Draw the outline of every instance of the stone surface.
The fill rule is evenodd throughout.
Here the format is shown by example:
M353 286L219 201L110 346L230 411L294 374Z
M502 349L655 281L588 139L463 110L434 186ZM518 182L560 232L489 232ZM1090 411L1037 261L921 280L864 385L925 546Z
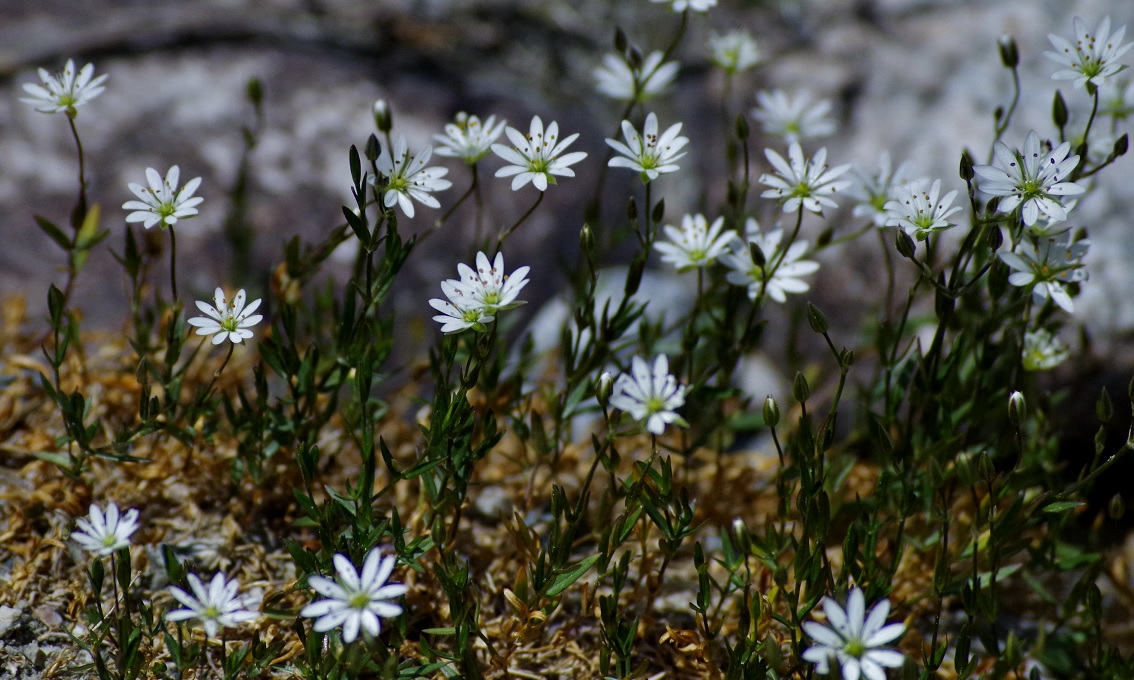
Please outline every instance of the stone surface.
M619 107L592 94L591 70L609 47L615 21L646 51L666 47L678 20L663 7L642 1L400 0L268 0L253 5L233 0L122 2L0 0L0 206L0 292L25 292L32 316L43 317L48 283L63 284L61 252L33 225L34 213L65 224L76 188L74 146L64 118L40 114L18 101L21 84L35 81L35 67L58 68L67 57L94 62L99 73L110 73L105 95L81 110L77 121L89 161L90 194L103 208L108 248L121 250L126 183L142 181L144 168L181 165L183 177L203 176L201 216L178 225L180 286L187 293L206 298L216 285L262 291L284 240L296 234L312 241L338 224L348 193L347 147L363 143L373 127L369 105L382 96L394 106L396 129L418 147L458 110L502 116L521 128L534 113L582 135L575 147L590 152L574 179L564 178L509 247L508 265L533 264L532 300L550 297L562 280L556 269L573 261L582 212L606 152L602 139L615 133ZM693 144L679 175L659 182L671 222L692 209L712 213L724 198L724 169L719 159L727 127L720 122L752 106L752 92L762 87L804 88L835 101L842 129L826 142L832 161L872 165L882 149L950 188L961 188L955 169L962 147L986 154L991 138L991 110L1009 99L1010 78L999 62L994 41L1004 33L1019 41L1024 94L1006 141L1018 144L1030 126L1048 131L1052 89L1060 85L1079 120L1085 113L1085 95L1050 79L1047 32L1069 33L1073 13L1094 21L1109 13L1117 25L1134 22L1134 6L1115 0L1085 0L1070 8L1065 2L1024 0L782 0L777 3L727 3L707 16L693 15L680 49L679 93L651 104L663 121L682 120ZM1126 224L1133 201L1122 179L1131 161L1103 174L1077 218L1089 227L1095 245L1087 259L1091 275L1077 315L1104 339L1134 330L1134 305L1126 262L1134 252ZM397 307L425 317L427 301L473 246L472 212L460 212L416 254L406 278L394 290ZM264 81L266 117L252 159L247 220L256 242L250 262L235 262L222 230L242 153L242 128L254 122L243 88L251 76ZM876 290L877 270L861 260L877 246L868 241L828 251L812 289L828 306L852 309ZM718 105L723 80L708 65L704 43L709 33L744 26L757 35L769 63L735 81L731 113L723 117ZM125 280L106 247L101 247L84 273L75 298L92 326L117 328L125 309ZM516 219L536 196L530 189L514 194L491 175L500 163L491 157L483 162L487 222L497 228ZM631 191L641 201L640 186L627 172L606 174L606 220L616 221ZM449 163L454 186L441 199L448 206L468 185L465 169ZM439 213L421 208L417 220L402 222L406 232L425 229ZM778 217L773 207L760 204L758 217L767 225ZM832 224L850 224L849 210L832 213ZM754 152L754 175L763 170L763 158Z

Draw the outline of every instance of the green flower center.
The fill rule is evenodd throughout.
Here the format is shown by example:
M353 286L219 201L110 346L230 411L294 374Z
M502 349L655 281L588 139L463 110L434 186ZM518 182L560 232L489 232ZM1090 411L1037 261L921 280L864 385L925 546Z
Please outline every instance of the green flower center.
M371 597L365 592L360 591L351 595L348 601L349 606L354 609L365 609L371 604Z
M848 641L844 649L847 654L857 659L861 659L868 649L866 645L861 640L853 639Z

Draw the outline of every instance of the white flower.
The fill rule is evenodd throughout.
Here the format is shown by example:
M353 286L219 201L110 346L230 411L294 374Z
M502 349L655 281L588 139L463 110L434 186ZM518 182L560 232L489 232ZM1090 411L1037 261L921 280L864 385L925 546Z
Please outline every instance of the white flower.
M811 95L806 91L800 91L793 97L778 89L770 92L763 90L756 93L758 105L752 112L753 117L762 122L763 129L766 133L780 137L790 143L809 138L828 136L836 130L836 122L827 116L831 106L830 101L824 99L812 104Z
M146 173L149 189L134 183L128 185L130 190L141 200L124 202L122 209L135 211L127 215L126 222L143 222L144 228L148 229L158 223L163 228L173 226L179 220L197 215L198 211L195 206L203 202L203 198L193 196L202 181L200 177L190 180L178 191L179 175L179 166L175 165L168 170L164 179L154 168L147 168Z
M254 336L250 329L262 320L262 314L251 315L260 305L262 299L257 299L245 306L246 294L244 289L240 289L234 299L231 307L227 304L224 291L219 286L214 293L214 305L211 306L201 300L196 302L197 307L208 316L189 318L187 323L197 328L196 335L213 335L212 344L217 345L228 339L237 344Z
M1020 287L1031 287L1034 301L1038 304L1050 297L1056 304L1069 313L1073 312L1073 300L1063 287L1064 283L1083 280L1087 277L1080 261L1090 246L1089 239L1070 243L1071 232L1067 231L1054 237L1042 239L1039 250L1026 238L1019 244L1014 252L1001 253L1000 258L1014 271L1009 277L1009 282Z
M520 267L510 275L504 275L504 259L502 253L498 253L491 264L484 252L477 252L476 270L462 263L458 265L460 280L449 279L441 283L442 290L449 300L431 299L428 304L443 314L432 317L442 324L442 333L452 333L472 328L478 331L485 331L485 325L493 320L498 312L516 307L524 303L516 299L521 289L528 283L527 274L531 269L527 266Z
M809 285L799 278L814 273L820 267L817 262L801 259L808 247L807 241L796 241L784 252L779 248L784 230L777 228L765 235L761 233L757 220L749 218L746 224L745 240L737 239L732 242L730 252L721 256L721 262L731 269L726 278L731 284L746 286L748 297L754 301L764 293L777 302L786 303L786 293L801 293L809 290ZM757 263L753 258L752 247L756 247L763 256L763 263Z
M131 509L121 516L117 505L112 502L107 505L105 512L95 504L90 505L88 518L77 518L78 531L72 533L71 537L89 551L102 556L109 555L130 545L129 537L138 529L138 509Z
M33 96L19 99L25 103L35 105L37 111L48 113L62 112L73 117L76 113L76 108L85 104L102 93L106 89L102 84L107 78L106 73L92 80L94 68L89 62L76 74L73 60L68 60L61 72L53 74L42 68L37 70L42 83L38 84L27 83L23 85L24 91Z
M887 218L886 226L899 226L908 234L922 241L932 232L946 229L952 226L948 221L948 217L960 210L959 206L950 207L957 193L956 189L939 198L941 180L937 179L931 184L927 192L924 181L913 181L904 188L904 196L886 204Z
M445 135L436 134L432 137L442 145L435 150L439 156L462 158L467 164L472 165L489 153L491 145L500 137L505 127L505 121L495 122L495 116L490 116L482 123L476 115L470 116L462 111L456 115L455 123L446 124L444 128Z
M632 68L623 57L615 53L609 53L604 56L602 65L594 69L593 74L597 82L597 88L600 93L619 101L631 101L643 103L665 91L674 80L679 69L679 64L675 62L662 63L664 56L661 51L654 51L644 58L639 68Z
M1041 328L1034 331L1025 332L1022 354L1022 363L1026 371L1033 371L1048 370L1060 364L1068 358L1070 354L1069 349L1061 341L1046 330Z
M703 267L712 263L728 249L729 245L737 236L732 230L720 236L725 219L719 216L710 226L702 214L683 216L680 230L668 224L663 227L670 242L658 241L654 246L662 255L662 261L671 263L680 271Z
M906 176L908 169L908 163L904 162L892 171L889 152L884 151L880 154L877 170L873 174L867 175L855 170L861 182L852 186L847 193L861 202L854 207L852 214L857 217L869 217L875 226L885 226L888 218L885 206L892 201L897 200L904 193L906 186L910 181Z
M706 12L708 9L717 5L717 0L650 0L655 3L671 3L673 11L678 12L684 11L688 9L697 12Z
M759 181L773 188L761 193L764 198L785 199L783 212L794 212L804 209L821 214L823 206L835 208L837 204L828 197L852 185L850 180L836 180L851 168L850 163L830 169L826 164L826 148L821 148L812 159L806 159L798 142L792 142L789 148L790 164L776 152L765 148L765 155L775 168L778 175L762 174Z
M1067 141L1043 156L1039 134L1033 129L1026 136L1022 153L1015 152L998 140L994 146L995 163L991 165L977 165L972 169L983 179L979 187L988 194L1004 197L998 207L999 212L1010 213L1020 206L1024 225L1033 226L1041 213L1060 221L1066 219L1067 209L1056 196L1082 194L1086 189L1078 184L1062 181L1078 164L1080 159L1078 155L1067 158L1071 145Z
M642 357L636 356L632 359L631 373L620 374L614 383L612 396L609 401L610 405L630 414L635 419L645 423L647 431L655 435L662 434L667 424L674 423L684 427L688 425L674 410L684 405L685 386L678 385L675 378L668 372L668 360L665 354L656 356L652 368Z
M306 605L300 612L302 616L316 619L313 626L315 631L323 633L341 625L344 643L352 643L358 636L361 630L376 638L380 632L380 617L390 618L402 615L402 607L390 601L406 593L408 588L403 584L386 582L396 563L396 556L382 557L380 548L375 547L367 554L361 572L357 571L349 559L341 554L334 555L333 561L338 577L334 580L316 575L309 577L308 582L315 591L326 598Z
M849 592L845 611L832 598L824 597L822 603L827 619L827 625L812 621L802 623L804 630L816 644L804 651L801 658L815 664L818 674L829 674L834 663L840 668L842 680L886 680L885 668L898 668L904 663L904 657L899 651L882 646L899 638L906 631L903 623L884 625L891 605L887 599L882 599L866 614L863 592L856 587Z
M199 578L194 574L189 574L188 578L192 594L176 586L169 587L171 595L187 608L170 611L163 617L168 621L182 621L195 618L203 625L207 637L214 638L220 628L233 627L258 618L258 614L247 609L244 600L236 595L240 585L236 578L226 582L224 574L219 572L214 575L207 589Z
M397 204L408 218L414 217L415 211L412 199L432 208L440 207L439 202L430 193L447 189L452 185L448 180L442 179L448 172L448 168L436 167L424 168L432 154L432 146L427 146L415 157L410 155L405 138L401 137L396 144L392 156L389 149L384 148L376 163L377 170L388 180L384 188L383 203L385 207L390 208ZM372 177L368 180L373 184L377 182L377 178Z
M626 144L613 139L606 139L606 143L622 156L613 157L607 164L611 167L622 167L638 171L642 176L643 183L657 178L662 173L669 173L680 169L674 162L686 154L681 151L689 141L685 136L679 136L682 124L677 123L669 127L659 137L657 116L652 112L647 115L641 136L629 121L622 121L622 129Z
M514 192L529 182L540 191L545 191L549 184L556 184L554 175L574 177L574 173L568 166L577 163L588 155L584 152L576 152L560 155L579 135L575 133L560 141L558 137L559 131L557 122L551 122L545 130L540 116L534 116L527 137L515 128L507 127L506 134L515 147L498 144L492 144L492 151L510 164L501 168L495 173L496 177L514 176L511 187Z
M1054 34L1048 34L1049 40L1057 51L1048 51L1044 54L1064 67L1053 74L1052 79L1073 79L1076 87L1086 87L1088 83L1097 87L1106 78L1123 70L1127 67L1114 62L1132 47L1134 43L1121 44L1125 31L1125 26L1110 34L1110 16L1103 18L1094 34L1090 31L1082 19L1076 16L1073 20L1074 43Z
M729 73L734 73L750 69L761 61L761 56L756 42L746 30L736 30L723 35L711 35L709 42L712 62Z

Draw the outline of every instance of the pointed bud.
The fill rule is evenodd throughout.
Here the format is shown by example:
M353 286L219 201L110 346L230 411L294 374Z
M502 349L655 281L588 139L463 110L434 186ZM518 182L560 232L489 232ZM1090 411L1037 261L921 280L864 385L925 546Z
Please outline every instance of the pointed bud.
M597 380L595 386L596 397L600 404L605 406L612 392L613 377L610 372L604 371Z
M1125 133L1115 141L1112 151L1112 155L1116 158L1124 155L1127 153L1129 145L1129 135Z
M797 372L794 377L792 389L795 400L801 403L805 402L809 397L811 393L808 383L802 372Z
M1015 40L1010 36L1004 35L998 41L998 48L1003 65L1007 68L1014 69L1019 65L1019 55L1017 46Z
M381 153L381 146L377 138L373 133L368 138L368 139L364 148L364 154L368 161L372 163L375 162Z
M967 149L962 152L959 169L960 176L964 181L969 182L974 178L975 174L973 169L974 165L974 161L972 156Z
M1061 129L1065 127L1068 121L1069 116L1066 103L1060 91L1056 90L1053 101L1052 110L1052 115L1053 121L1057 127Z
M780 418L780 411L778 406L774 399L769 395L765 400L763 406L763 418L766 426L774 428L778 425Z
M813 304L808 302L806 307L809 324L813 331L820 334L825 334L828 329L828 323L824 314Z
M386 100L382 99L377 99L373 106L373 113L376 126L380 132L387 133L392 129L392 114Z
M1010 394L1008 408L1009 419L1012 424L1018 428L1026 417L1026 402L1023 394L1019 391L1014 391Z
M896 229L896 235L895 237L897 250L902 256L912 260L915 256L916 246L912 237L902 229Z
M619 26L615 28L613 43L616 51L621 54L625 53L629 45L627 36Z
M586 254L589 255L594 251L594 236L592 231L588 224L584 224L580 232L579 241L581 250Z

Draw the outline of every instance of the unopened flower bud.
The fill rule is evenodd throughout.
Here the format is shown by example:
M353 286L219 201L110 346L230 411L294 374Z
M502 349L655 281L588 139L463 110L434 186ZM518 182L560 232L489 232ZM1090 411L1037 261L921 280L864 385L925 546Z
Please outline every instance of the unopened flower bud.
M1069 117L1067 106L1060 91L1056 90L1053 101L1052 112L1053 121L1057 127L1061 129L1067 124Z
M592 231L588 224L585 223L580 232L579 240L581 250L586 254L591 254L594 249L594 236Z
M1010 421L1014 426L1019 427L1021 423L1026 417L1026 404L1024 396L1020 391L1013 391L1009 398L1008 412Z
M735 518L732 523L730 533L736 550L743 555L747 556L751 550L751 536L744 521L740 518Z
M595 385L596 396L600 404L605 405L612 391L613 377L610 372L604 371L599 377Z
M998 48L1003 65L1007 68L1014 69L1019 65L1019 58L1018 49L1015 40L1011 36L1005 35L998 40Z
M763 418L766 426L775 428L778 424L780 419L780 411L778 405L772 397L768 396L765 400L763 406Z
M377 99L373 106L373 113L376 126L378 130L384 133L388 133L392 127L392 114L385 99Z

